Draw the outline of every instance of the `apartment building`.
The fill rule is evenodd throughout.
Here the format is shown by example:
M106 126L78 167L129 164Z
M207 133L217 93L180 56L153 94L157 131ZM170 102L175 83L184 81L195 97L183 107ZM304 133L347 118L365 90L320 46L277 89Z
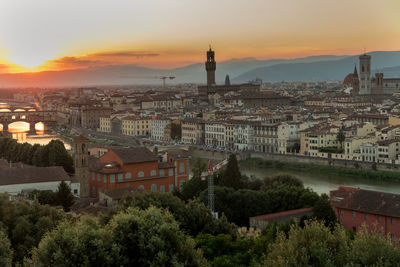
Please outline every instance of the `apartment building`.
M371 162L377 162L377 144L375 143L364 143L360 145L360 161Z
M195 144L200 145L205 143L205 124L204 120L200 119L184 119L181 124L182 134L181 141L186 144Z
M171 120L166 118L157 118L151 121L151 139L157 141L169 141L170 139L166 134L166 130L169 124L170 125L171 124Z
M150 136L151 132L151 127L152 119L148 117L132 116L128 116L123 118L122 119L122 134L136 137L143 136Z
M339 130L339 127L331 125L325 124L319 124L321 125L316 125L307 129L300 131L300 154L314 156L318 156L319 149L326 147L339 147L340 143L337 140L337 134Z
M399 156L400 152L400 140L398 139L389 139L391 140L387 140L379 141L377 143L377 162L380 163L395 163Z
M235 122L234 125L234 149L241 151L253 150L254 148L253 137L254 139L254 132L252 122L248 122L245 121L241 122Z
M300 147L300 129L301 123L297 122L286 122L280 124L277 129L278 147L278 153L282 154L286 154L288 152L292 152L297 151Z
M253 123L253 147L255 151L260 152L274 153L278 153L279 149L278 138L278 128L279 124L265 124L261 122L255 122L257 123Z
M99 120L99 125L100 125L97 131L107 133L111 133L111 118L109 117L101 117Z
M225 148L226 146L226 132L225 125L223 122L215 121L209 121L205 122L205 144L209 146Z

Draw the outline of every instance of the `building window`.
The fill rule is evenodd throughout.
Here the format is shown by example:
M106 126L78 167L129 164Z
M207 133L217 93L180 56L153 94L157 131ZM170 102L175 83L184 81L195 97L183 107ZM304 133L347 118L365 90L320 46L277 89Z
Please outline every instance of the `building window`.
M394 225L395 223L395 218L391 218L391 224Z
M367 222L368 218L368 214L365 214L365 219Z
M103 175L104 183L107 183L107 175L105 174Z
M157 190L157 185L156 184L152 184L151 186L151 190L152 192L156 192Z
M382 217L378 216L378 222L381 222L381 218Z
M184 163L180 163L179 168L179 172L182 173L186 170L185 169Z
M143 190L144 190L144 186L142 185L141 184L138 188L138 189Z
M98 172L97 177L97 181L100 182L101 176Z
M150 175L152 176L156 176L156 170L151 170Z
M110 176L110 183L115 183L115 175L113 174L111 175Z
M185 180L183 179L181 179L179 185L180 191L183 187L184 182L185 184Z
M391 234L391 238L392 242L395 242L395 235L393 234Z
M165 187L166 186L162 185L160 187L160 192L165 192Z
M340 216L343 216L344 212L343 210L340 210Z
M145 172L141 171L139 172L138 173L138 177L141 177L139 178L144 177L144 173Z
M173 176L173 169L171 167L169 170L169 176Z
M164 169L160 169L160 175L161 177L165 175L164 173Z
M118 182L122 182L123 180L123 174L121 173L119 174L118 175Z
M355 218L356 218L356 212L353 211L352 213L352 217Z
M173 192L174 190L174 186L175 185L171 184L169 186L169 192Z
M92 181L96 180L95 179L95 174L96 173L92 172Z
M132 176L130 172L128 172L125 174L125 178L128 179L132 178Z

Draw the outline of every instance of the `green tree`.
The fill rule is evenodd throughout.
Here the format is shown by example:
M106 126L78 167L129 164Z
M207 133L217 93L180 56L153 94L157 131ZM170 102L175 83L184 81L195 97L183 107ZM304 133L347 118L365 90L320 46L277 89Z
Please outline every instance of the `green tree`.
M179 122L180 123L174 122L172 122L171 125L171 139L174 140L180 140L181 138L181 123Z
M42 239L37 248L32 249L32 258L26 258L24 261L24 266L33 266L37 267L52 266L111 266L118 254L118 248L115 247L115 252L112 251L112 236L110 232L105 229L100 229L99 225L95 218L89 217L82 217L75 225L68 222L63 222L55 229L49 233Z
M296 177L288 174L278 174L271 177L267 177L263 179L264 186L262 186L262 190L273 190L283 186L289 186L303 188L304 186L302 181Z
M74 171L73 164L73 160L66 150L64 144L59 140L53 140L49 142L49 143L45 148L48 152L48 154L46 154L45 158L48 158L48 165L46 166L62 166L65 170L65 171L69 173L73 173Z
M58 203L62 205L64 210L65 211L69 211L71 206L73 205L75 200L73 195L72 195L70 186L64 181L61 181L58 187L57 193L57 197Z
M303 228L293 224L287 237L284 233L279 233L275 242L270 247L263 265L270 266L344 266L348 263L348 259L350 248L350 241L342 227L336 227L333 233L322 222L314 221L308 221Z
M349 262L353 262L353 266L398 266L400 261L400 250L394 246L389 236L382 236L377 230L368 231L366 227L364 227L359 231L358 231L352 244L351 250L349 254Z
M201 158L198 157L194 162L192 165L192 176L200 176L202 172L206 171L208 166L206 161Z
M236 157L235 154L231 154L228 159L228 162L225 169L221 173L218 177L217 182L219 186L231 187L235 189L239 189L243 187L243 183L241 175L239 168L239 165Z
M6 235L6 234L1 231L0 232L0 266L9 267L11 267L12 258L12 254L11 245L9 240Z
M25 260L25 266L155 266L208 266L200 251L196 250L194 241L183 233L172 215L166 211L152 207L146 210L130 208L114 216L108 224L102 227L95 218L85 217L73 225L69 223L64 223L48 234L32 252L32 258Z
M66 172L70 173L74 172L73 164L73 160L71 156L66 150L63 143L59 140L53 140L45 146L35 145L33 146L28 143L21 144L14 140L7 137L0 137L0 156L12 162L21 162L27 164L38 166L62 166Z
M170 213L152 207L146 210L134 209L130 208L126 212L115 215L109 225L113 238L112 242L120 248L119 259L121 260L115 262L117 266L168 266L172 265L179 266L205 266L208 264L199 251L196 250L194 240L184 234L179 228L178 224Z
M339 143L340 143L340 147L343 148L343 142L344 142L346 137L344 132L343 128L340 128L337 134L336 138Z
M62 220L67 218L64 213L60 212L55 209L48 206L42 206L37 202L29 203L24 200L9 200L8 195L6 194L0 194L0 231L2 230L7 234L11 244L11 248L13 251L13 262L17 265L27 256L29 251L39 243L45 233L55 227Z
M337 222L336 214L335 213L330 203L328 195L324 194L322 194L320 198L315 204L313 208L313 215L311 216L317 220L324 221L326 226L328 226L332 228L333 229Z
M255 238L242 238L234 239L231 235L221 234L214 236L210 234L200 234L195 239L198 247L200 247L203 252L205 257L210 262L212 266L224 267L237 266L249 266L251 262L255 257L254 253L252 251L253 247L255 243Z
M306 221L303 228L297 225L292 225L287 236L282 232L278 234L277 238L273 244L269 246L264 263L265 266L397 266L400 259L400 250L393 245L388 236L382 236L376 231L372 230L368 231L365 227L358 232L353 241L342 226L336 225L333 230L325 226L323 222L319 221Z
M235 226L228 222L225 216L221 215L219 219L217 219L212 215L210 209L198 200L190 200L186 203L177 197L169 193L151 192L143 192L140 194L133 194L125 196L121 202L120 209L124 210L130 207L136 207L142 209L146 209L152 206L159 208L165 209L172 213L172 214L179 223L181 228L187 233L193 236L195 236L200 233L206 233L217 234L221 233L234 234L235 230Z
M41 191L37 191L31 192L37 196L37 198L38 202L43 205L48 205L55 206L59 204L58 198L57 196L57 192L54 192L50 190L45 190Z
M215 195L215 210L225 214L229 221L241 226L249 226L249 217L251 217L271 213L308 207L313 207L316 202L319 198L318 194L308 189L287 186L277 188L276 190L260 191L245 189L236 190L232 188L216 186L214 191ZM200 194L200 198L203 203L207 203L208 197L208 191L206 190Z
M179 191L175 191L174 194L175 194L182 199L186 201L190 199L195 198L199 196L201 192L207 188L207 181L201 179L201 173L207 170L207 163L203 160L201 158L197 158L193 165L192 170L192 178L183 185L183 188Z

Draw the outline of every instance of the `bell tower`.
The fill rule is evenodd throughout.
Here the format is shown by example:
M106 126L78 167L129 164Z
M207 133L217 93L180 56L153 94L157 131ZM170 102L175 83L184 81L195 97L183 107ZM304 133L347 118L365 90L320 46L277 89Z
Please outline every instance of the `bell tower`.
M89 176L88 153L88 149L89 139L82 136L78 136L73 138L74 146L74 155L75 175L80 183L80 197L89 197Z
M383 94L383 80L384 74L382 73L376 73L375 76L376 90L376 94Z
M359 57L360 67L359 65L360 71L360 83L359 94L371 94L371 74L370 70L371 64L371 56L369 55L364 54Z
M215 55L214 50L213 52L210 45L209 51L207 51L207 60L205 63L206 70L207 74L207 86L210 86L215 85L215 72L216 68Z

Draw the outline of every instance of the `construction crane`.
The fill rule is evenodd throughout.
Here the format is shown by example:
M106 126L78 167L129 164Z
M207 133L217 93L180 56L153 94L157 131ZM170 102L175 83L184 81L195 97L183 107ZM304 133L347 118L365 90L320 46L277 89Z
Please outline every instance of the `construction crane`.
M142 79L159 79L163 81L163 84L162 89L164 93L166 90L166 80L168 79L172 80L175 79L175 76L138 76L132 75L134 76L120 76L125 78Z
M162 89L164 93L166 90L166 79L171 79L169 80L175 79L175 76L163 76L159 78L162 80L163 80L163 85Z
M225 159L213 167L212 161L210 160L209 159L208 170L204 172L200 176L202 180L208 179L208 205L213 215L217 218L218 218L218 214L215 210L214 201L215 198L214 193L214 173L216 172L228 163L228 159Z

